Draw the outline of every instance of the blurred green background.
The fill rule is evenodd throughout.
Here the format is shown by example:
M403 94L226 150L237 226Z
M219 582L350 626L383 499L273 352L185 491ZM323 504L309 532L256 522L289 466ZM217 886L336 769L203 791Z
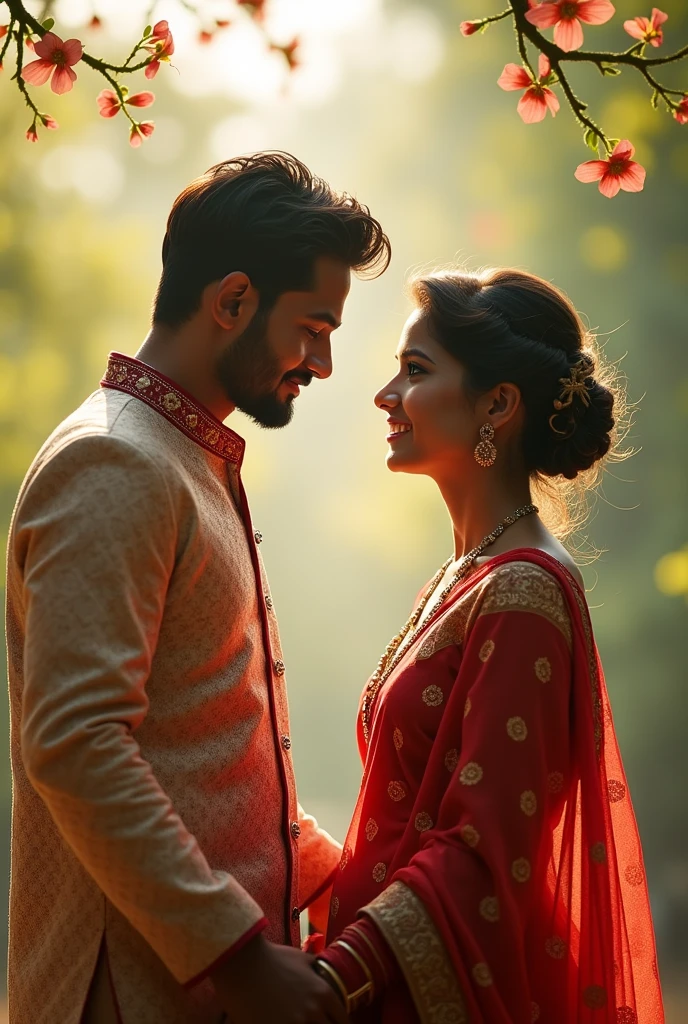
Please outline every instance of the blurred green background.
M513 264L539 274L567 290L628 376L631 400L641 400L631 441L641 451L607 475L587 531L602 555L584 571L620 740L644 843L670 1024L688 1020L688 824L685 685L688 577L688 370L685 299L688 282L688 130L653 108L638 75L603 80L595 69L575 68L570 77L610 136L631 139L649 175L644 193L609 200L573 179L575 165L591 156L565 105L556 120L527 127L516 114L517 96L495 86L504 63L517 59L508 22L467 40L458 33L459 21L494 13L482 0L272 0L276 35L302 37L302 65L289 80L281 54L267 54L251 25L232 29L205 48L194 40L199 25L173 3L158 4L155 17L169 17L177 40L176 71L165 66L154 82L156 134L138 151L130 150L123 116L107 122L97 116L95 96L105 83L82 64L74 92L57 98L44 87L39 102L62 126L31 147L23 138L30 119L6 73L0 91L0 530L4 542L16 492L32 457L52 428L96 387L110 348L133 354L146 334L166 216L173 199L187 181L217 160L260 148L290 149L335 185L366 201L392 237L393 266L380 281L355 283L334 347L335 374L302 396L293 425L283 432L261 432L236 413L229 424L249 439L245 476L279 613L289 678L295 757L302 803L342 839L361 774L353 735L358 695L388 638L405 619L415 594L451 549L446 514L430 482L387 473L383 420L371 398L392 372L394 349L409 306L402 289L409 270L460 260L470 265ZM109 0L96 6L106 20L100 36L80 32L91 50L120 56L142 28L146 4ZM622 19L649 13L638 0L618 0L616 18L603 28L585 28L590 46L626 48ZM673 50L688 40L688 13L682 0L668 0L664 50ZM1 875L7 875L11 792L7 766L0 777ZM55 10L64 37L84 23L84 4L68 0ZM667 69L665 81L688 85L688 66ZM6 767L6 712L3 707L2 760ZM142 76L130 88L147 88Z

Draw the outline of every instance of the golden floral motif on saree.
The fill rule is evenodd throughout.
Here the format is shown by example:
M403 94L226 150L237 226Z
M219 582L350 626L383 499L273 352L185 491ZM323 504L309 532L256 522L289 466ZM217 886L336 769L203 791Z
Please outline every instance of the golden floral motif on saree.
M372 875L375 882L380 883L385 879L387 871L387 866L382 862L378 862L373 869Z
M520 716L516 716L509 719L506 726L509 737L516 742L522 742L527 738L528 732L525 721Z
M512 875L515 880L520 883L525 883L531 878L531 865L527 858L522 857L517 859L512 863L511 870Z
M366 840L370 842L374 839L378 832L378 824L372 817L368 819L365 828L365 832Z
M636 1011L630 1007L626 1006L617 1007L616 1016L616 1024L638 1024L638 1020Z
M463 644L466 630L466 626L475 603L476 596L472 591L462 598L445 613L441 615L436 623L430 627L420 646L415 661L427 660L439 651L447 647Z
M607 785L609 802L614 803L619 802L625 798L626 794L626 786L621 782L614 779L609 779Z
M480 834L474 826L467 824L460 829L460 833L463 840L470 847L475 848L478 844L480 840Z
M567 944L560 936L552 936L545 941L545 951L551 958L559 960L563 959L566 955L567 949Z
M400 882L394 882L363 909L381 931L405 976L421 1024L470 1024L467 1009L453 966L434 923L422 902L409 887Z
M547 657L541 657L536 660L534 668L536 676L540 682L545 683L550 681L552 673L551 664Z
M427 812L421 812L416 815L414 823L415 827L418 832L423 832L432 829L434 824L433 820Z
M635 887L643 884L644 880L644 873L642 867L638 864L631 864L626 867L624 874L625 879L628 884Z
M467 786L471 786L480 782L483 777L483 768L476 762L468 762L462 769L459 777L462 784Z
M595 842L590 848L590 854L591 858L594 863L601 864L606 861L606 845L602 842Z
M444 760L444 765L449 772L454 772L458 764L459 757L458 752L454 747L446 753Z
M555 577L546 570L535 564L524 562L512 562L499 567L487 576L481 585L484 589L484 595L479 611L479 616L511 610L529 611L540 615L556 626L566 639L570 648L572 641L572 630L571 621L565 597Z
M398 781L390 781L387 791L389 796L394 802L398 802L405 798L406 792L404 786Z
M607 1002L607 993L604 987L597 985L590 985L584 990L583 997L583 1001L586 1007L593 1009L603 1009Z
M480 915L487 921L491 923L497 922L500 917L499 901L497 897L492 896L490 897L486 897L480 902L479 909Z
M336 917L339 911L340 907L340 902L338 897L334 897L332 901L330 909L331 915L334 919Z
M493 984L493 980L491 972L487 964L482 962L475 965L472 969L472 974L476 984L482 987L488 987Z
M539 1004L533 1001L531 1004L531 1024L535 1024L540 1018L541 1010Z
M480 650L479 655L480 661L484 663L491 657L495 649L495 641L489 639L484 642Z
M352 852L349 847L345 846L342 851L339 867L340 871L344 871L346 869L352 858Z
M520 800L520 805L522 812L528 816L533 816L537 810L537 799L535 794L532 790L528 790L521 793Z
M563 789L564 783L564 775L559 771L553 771L548 774L548 790L550 794L558 794Z
M402 731L398 728L395 728L393 735L393 742L396 750L398 751L402 748L404 740Z
M431 684L422 691L422 698L425 704L431 707L438 707L444 702L444 694L441 688L435 684Z

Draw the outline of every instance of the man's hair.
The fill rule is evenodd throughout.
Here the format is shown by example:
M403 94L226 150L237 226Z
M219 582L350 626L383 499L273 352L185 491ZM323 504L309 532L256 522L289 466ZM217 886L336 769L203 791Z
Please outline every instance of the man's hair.
M311 289L315 260L323 255L339 260L361 275L376 277L387 268L391 254L389 239L367 208L347 193L336 193L325 181L313 175L304 164L286 152L267 152L225 161L214 166L184 189L172 207L162 248L163 269L154 305L153 322L175 328L198 311L204 287L234 271L244 271L259 293L261 310L269 309L283 292Z

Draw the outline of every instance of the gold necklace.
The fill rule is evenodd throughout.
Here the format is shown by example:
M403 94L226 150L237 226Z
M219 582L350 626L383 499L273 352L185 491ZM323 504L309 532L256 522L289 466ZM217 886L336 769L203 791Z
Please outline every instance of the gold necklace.
M372 712L379 690L402 658L407 648L400 650L407 636L411 633L407 647L411 644L418 629L421 616L452 561L451 556L438 571L431 581L425 594L407 622L396 636L390 641L381 657L374 673L368 682L361 710L361 718L364 736L367 744L369 738L369 729ZM506 518L475 547L462 558L456 572L449 583L441 593L431 617L439 610L447 597L458 583L467 576L475 561L507 528L521 518L540 511L534 504L528 504L518 509Z

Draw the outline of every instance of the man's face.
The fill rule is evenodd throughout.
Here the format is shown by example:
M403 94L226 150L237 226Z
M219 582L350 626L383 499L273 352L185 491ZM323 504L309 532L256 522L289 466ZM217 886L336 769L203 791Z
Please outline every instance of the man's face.
M331 334L341 323L343 307L350 287L350 268L344 264L328 257L318 257L314 267L313 287L311 291L282 293L270 311L257 313L242 334L225 348L216 365L218 380L230 401L261 426L275 428L287 425L292 418L294 401L300 392L300 385L308 386L313 377L326 378L332 373Z

